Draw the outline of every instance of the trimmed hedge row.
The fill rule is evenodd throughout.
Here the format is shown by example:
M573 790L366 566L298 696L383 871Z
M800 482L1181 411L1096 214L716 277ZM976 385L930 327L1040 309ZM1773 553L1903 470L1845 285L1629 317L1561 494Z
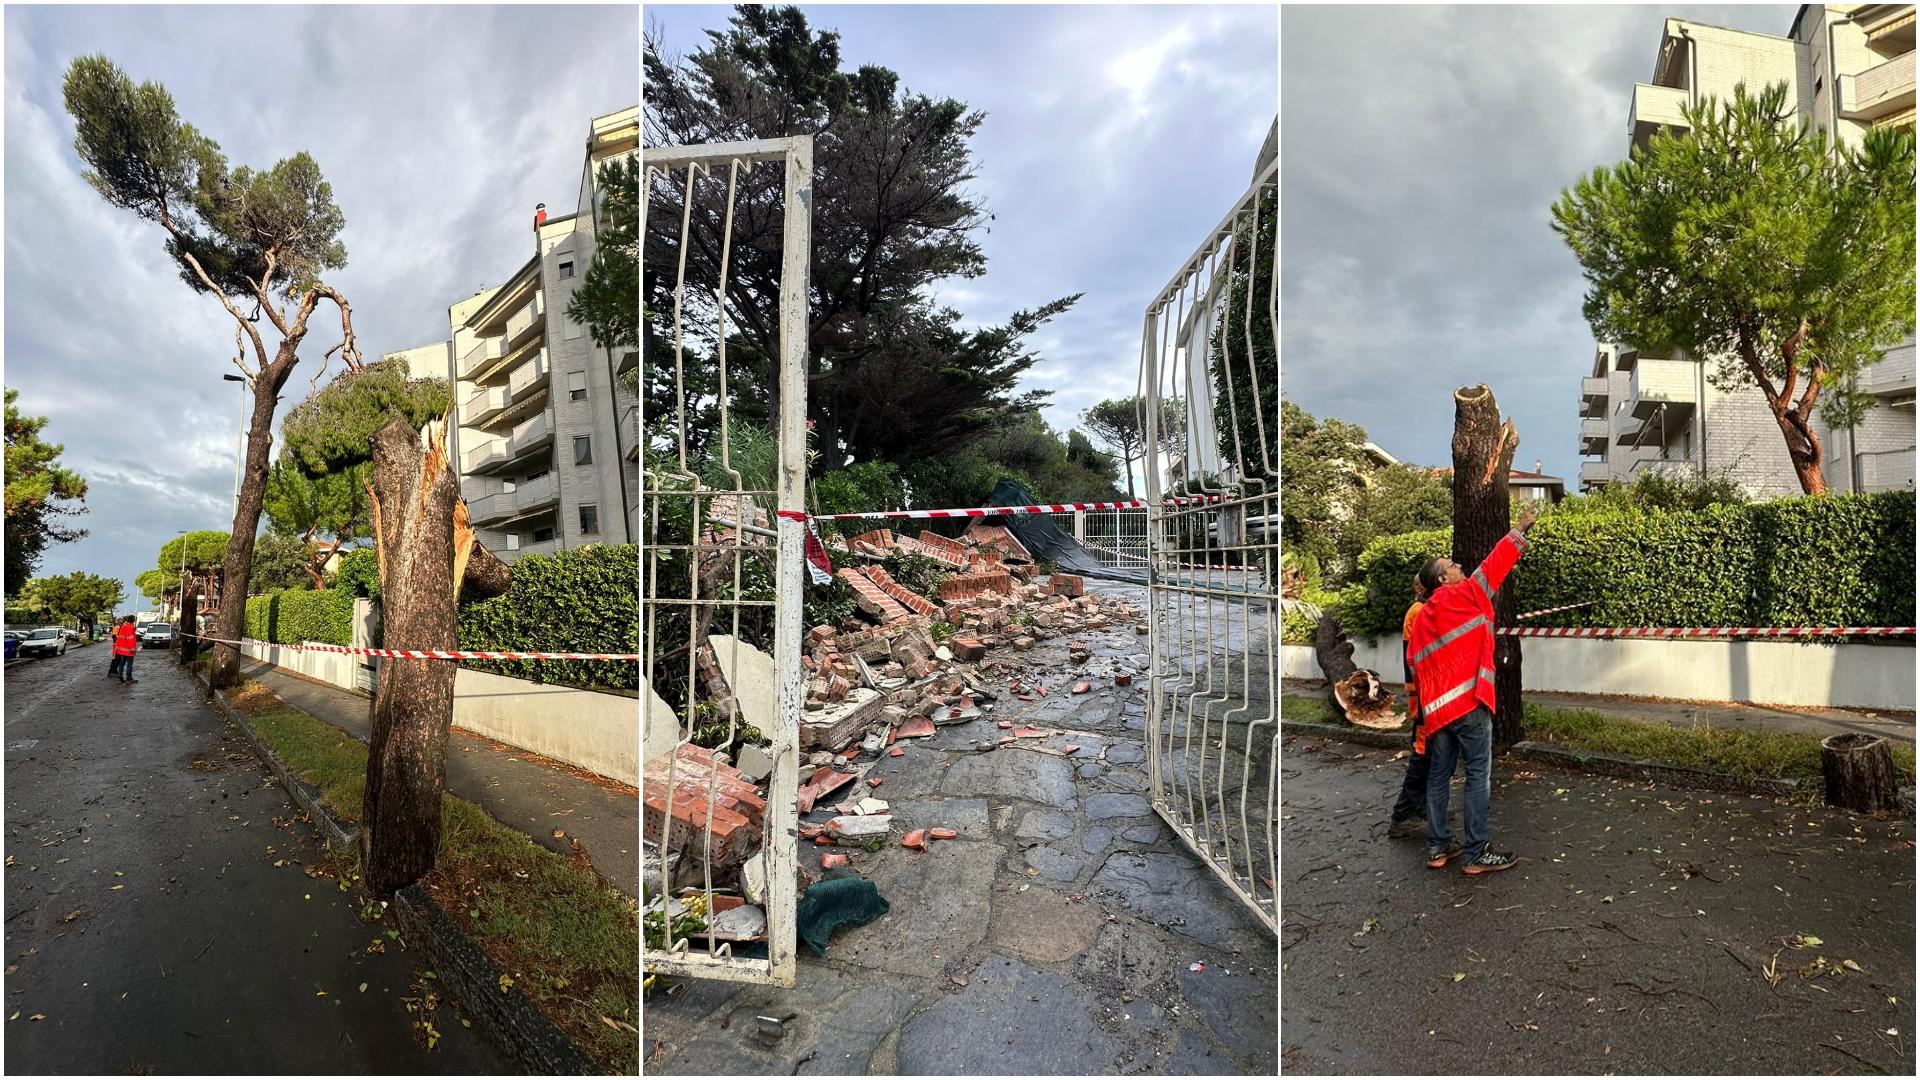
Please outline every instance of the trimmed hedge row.
M1591 601L1592 606L1528 621L1528 625L1581 627L1914 625L1915 497L1909 492L1789 498L1692 512L1643 512L1543 517L1528 534L1533 545L1510 579L1520 611ZM1374 638L1396 632L1412 595L1412 577L1427 560L1450 554L1451 533L1443 529L1384 538L1371 544L1357 561L1365 599L1346 611L1348 633Z
M354 595L351 591L339 589L317 590L300 589L282 591L251 597L247 601L246 636L251 639L278 644L295 644L313 642L345 646L352 644L352 622Z
M528 555L513 563L511 589L503 596L463 604L460 614L459 646L469 650L638 653L639 625L639 566L637 545L593 546L545 555ZM591 688L638 691L639 666L632 662L564 661L462 661L463 666L536 682Z

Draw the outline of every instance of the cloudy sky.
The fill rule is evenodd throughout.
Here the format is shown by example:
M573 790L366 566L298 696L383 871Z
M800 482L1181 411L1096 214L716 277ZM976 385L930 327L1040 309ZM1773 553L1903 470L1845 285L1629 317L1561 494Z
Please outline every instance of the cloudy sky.
M232 367L234 325L215 299L188 290L163 252L161 230L107 204L84 183L60 91L65 68L75 56L103 52L136 80L164 83L182 116L220 144L231 163L264 166L304 149L316 157L346 217L347 268L328 278L352 303L360 348L368 357L446 338L448 305L506 277L531 255L530 215L537 201L562 214L573 210L589 118L637 102L639 18L634 5L562 7L6 7L5 11L4 384L19 391L22 411L50 418L45 437L65 445L64 461L90 481L85 540L49 549L41 575L84 569L126 581L128 611L141 603L131 578L152 566L158 547L181 529L228 529L242 387L220 380ZM281 410L303 397L323 352L338 340L338 318L323 304Z
M1286 7L1282 27L1282 365L1286 396L1317 415L1331 414L1363 425L1374 440L1401 459L1434 466L1449 464L1453 389L1485 381L1515 421L1522 441L1515 464L1528 469L1536 459L1576 487L1578 379L1589 372L1594 342L1580 313L1584 286L1576 261L1550 227L1550 206L1564 187L1625 155L1631 87L1651 78L1665 16L1784 36L1792 22L1794 5L1652 7Z
M1256 155L1276 116L1278 17L1272 6L801 6L814 29L840 32L843 70L872 62L899 72L904 90L959 99L988 115L972 145L979 175L971 186L997 218L980 240L989 262L984 277L943 287L938 295L974 323L1002 323L1011 312L1083 291L1081 302L1030 339L1043 355L1024 386L1054 392L1045 417L1059 431L1077 424L1080 411L1104 399L1136 392L1143 309L1249 184ZM705 29L725 29L730 6L649 4L645 14L671 54L685 56L706 45Z

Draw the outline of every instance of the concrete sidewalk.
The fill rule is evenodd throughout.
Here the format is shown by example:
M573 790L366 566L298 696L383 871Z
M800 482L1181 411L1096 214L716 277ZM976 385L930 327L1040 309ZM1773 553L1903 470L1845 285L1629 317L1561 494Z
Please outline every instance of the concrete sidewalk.
M1614 718L1685 728L1704 726L1725 730L1768 731L1825 737L1852 732L1875 733L1910 746L1915 743L1915 721L1913 713L1845 709L1791 708L1732 702L1716 703L1526 690L1527 703L1565 711L1590 711ZM1326 701L1325 685L1317 680L1286 680L1282 695Z
M446 770L447 791L481 806L493 819L527 834L536 844L563 855L572 855L571 841L577 841L602 878L626 895L637 898L639 877L637 842L639 829L637 793L632 789L579 770L455 729L449 737ZM308 680L259 661L245 661L242 674L267 687L284 701L367 742L371 729L371 700L359 694Z

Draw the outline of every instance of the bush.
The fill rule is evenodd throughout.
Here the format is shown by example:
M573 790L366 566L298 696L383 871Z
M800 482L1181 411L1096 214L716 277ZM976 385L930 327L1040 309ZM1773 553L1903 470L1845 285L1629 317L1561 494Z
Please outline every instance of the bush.
M813 480L809 488L818 514L850 513L901 508L903 494L897 478L897 467L891 462L863 462L829 472Z
M513 563L511 588L506 595L462 604L459 622L459 647L464 650L634 653L638 651L638 551L634 545L594 546L546 555L528 555ZM469 661L461 661L463 666L532 681L594 689L637 690L639 665L629 661Z
M1746 505L1714 505L1699 511L1548 514L1530 531L1531 549L1509 581L1521 611L1594 601L1590 606L1528 622L1540 626L1729 626L1912 625L1915 611L1914 578L1915 499L1909 492L1791 498ZM1412 592L1412 577L1426 560L1450 553L1450 529L1389 536L1370 545L1358 563L1366 594L1346 626L1350 633L1372 637L1397 632Z
M1318 619L1301 607L1287 607L1282 610L1282 643L1289 645L1311 645L1314 640Z
M342 553L331 586L360 596L376 598L380 595L380 587L377 555L372 547L355 549Z
M246 636L251 639L278 644L297 644L308 641L343 646L352 644L352 617L355 597L351 592L340 589L319 590L300 589L281 591L248 598L246 614Z

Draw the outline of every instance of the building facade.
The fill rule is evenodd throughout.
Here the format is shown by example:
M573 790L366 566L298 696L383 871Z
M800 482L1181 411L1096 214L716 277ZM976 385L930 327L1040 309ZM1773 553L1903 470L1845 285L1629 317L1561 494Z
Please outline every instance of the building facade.
M534 215L530 256L502 285L481 291L448 307L448 339L397 353L416 375L438 375L453 385L456 420L450 446L471 520L481 542L503 559L599 544L638 542L638 401L628 386L638 362L637 349L608 350L596 344L587 328L565 314L593 259L596 235L606 224L599 210L598 171L604 163L637 154L639 111L636 107L593 119L590 125L576 212L565 216Z
M1703 98L1730 99L1738 83L1753 89L1785 81L1796 113L1850 146L1858 146L1867 131L1879 126L1913 126L1915 97L1915 5L1802 5L1784 38L1676 19L1667 19L1651 82L1633 89L1629 137L1633 147L1643 146L1659 129L1686 127L1683 108ZM1756 387L1721 392L1708 378L1719 362L1668 348L1649 349L1606 343L1598 344L1580 392L1581 490L1627 481L1648 469L1730 477L1757 498L1791 495L1801 491L1778 426ZM1862 371L1854 388L1876 398L1876 405L1858 425L1834 429L1816 414L1812 424L1826 454L1823 465L1829 489L1838 492L1915 489L1915 344L1911 335Z

